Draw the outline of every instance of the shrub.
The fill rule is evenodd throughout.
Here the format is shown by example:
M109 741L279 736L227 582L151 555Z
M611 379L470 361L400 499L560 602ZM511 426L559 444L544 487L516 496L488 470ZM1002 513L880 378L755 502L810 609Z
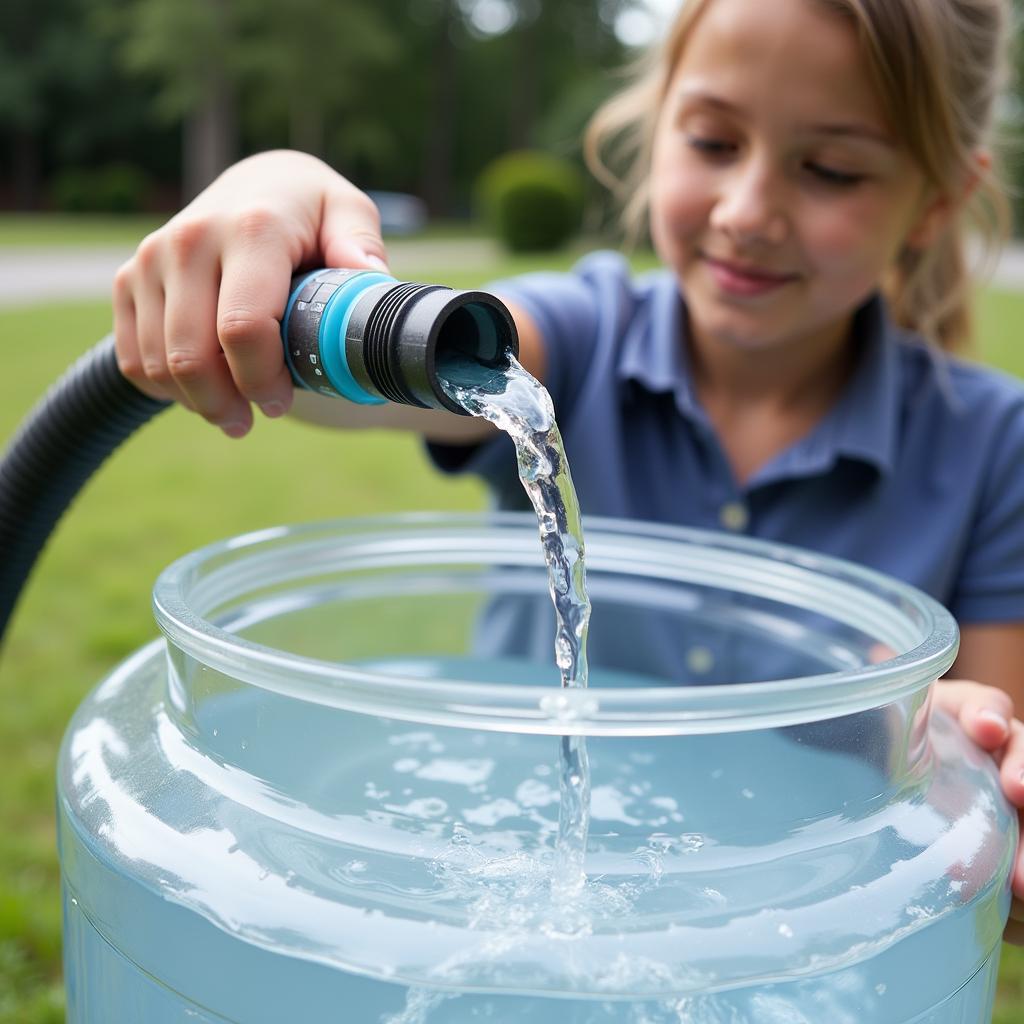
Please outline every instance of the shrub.
M508 154L493 162L481 175L478 186L478 196L484 218L510 251L550 251L563 245L579 230L583 203L583 183L580 174L572 164L553 156L539 152L521 151Z
M51 185L51 200L56 209L65 212L127 213L138 212L144 208L150 183L145 173L133 164L115 163L95 168L69 168L57 173Z

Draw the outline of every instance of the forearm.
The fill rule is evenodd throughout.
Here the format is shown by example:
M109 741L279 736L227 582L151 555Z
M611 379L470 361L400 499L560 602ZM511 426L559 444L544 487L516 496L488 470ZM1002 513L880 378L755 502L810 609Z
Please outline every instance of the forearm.
M1024 623L969 624L961 626L961 643L957 660L950 673L952 677L972 680L999 688L1009 695L1018 709L1024 708Z
M388 402L382 405L363 405L340 399L335 399L296 389L291 411L291 416L311 424L336 429L387 429L413 431L428 440L444 443L471 444L483 441L492 435L495 429L490 423L474 417L458 415L444 410L420 408Z

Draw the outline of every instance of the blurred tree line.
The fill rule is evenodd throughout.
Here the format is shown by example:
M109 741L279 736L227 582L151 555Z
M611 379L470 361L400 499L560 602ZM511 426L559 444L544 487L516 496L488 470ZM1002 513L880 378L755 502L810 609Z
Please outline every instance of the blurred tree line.
M570 156L578 154L580 132L588 114L619 82L611 72L627 56L613 29L617 16L641 0L288 0L2 0L0 12L0 206L27 209L45 207L54 201L53 182L67 173L116 164L136 169L158 188L149 191L148 204L175 208L242 154L286 145L319 155L364 187L414 192L424 198L435 215L465 210L475 178L487 163L509 149L533 146Z

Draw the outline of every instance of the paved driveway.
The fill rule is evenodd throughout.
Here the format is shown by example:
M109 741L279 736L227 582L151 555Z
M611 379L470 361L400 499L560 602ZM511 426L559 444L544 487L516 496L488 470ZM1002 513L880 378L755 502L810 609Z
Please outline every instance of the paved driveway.
M0 247L0 305L8 306L41 302L47 299L100 299L109 298L113 276L120 265L131 256L134 246L116 246L62 247ZM470 269L487 273L488 267L497 264L500 254L495 243L487 239L396 240L389 240L388 247L392 270L400 277L408 270L422 274L425 267L431 268L440 280L445 273Z
M51 297L60 299L107 298L110 294L112 278L118 267L131 255L132 247L118 246L48 248L22 247L0 247L0 305L7 306L41 302ZM408 270L421 274L429 266L440 280L448 272L472 269L486 273L489 267L497 264L500 255L495 243L486 239L398 240L389 240L388 246L392 269L401 278ZM1024 290L1024 244L1017 243L1005 252L994 274L994 282L1003 287Z

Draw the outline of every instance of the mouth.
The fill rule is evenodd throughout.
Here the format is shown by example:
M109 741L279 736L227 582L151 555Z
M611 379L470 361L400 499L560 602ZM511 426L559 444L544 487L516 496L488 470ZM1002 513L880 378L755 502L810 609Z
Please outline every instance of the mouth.
M722 291L736 295L759 295L774 291L798 279L798 274L780 272L760 267L717 258L703 253L703 258L715 282Z

